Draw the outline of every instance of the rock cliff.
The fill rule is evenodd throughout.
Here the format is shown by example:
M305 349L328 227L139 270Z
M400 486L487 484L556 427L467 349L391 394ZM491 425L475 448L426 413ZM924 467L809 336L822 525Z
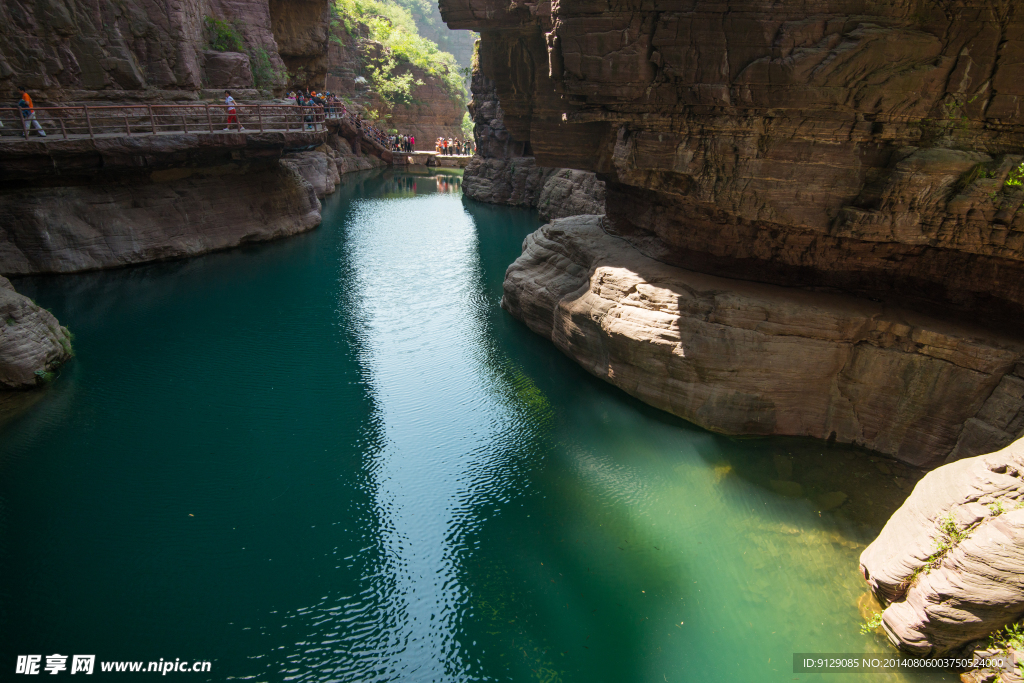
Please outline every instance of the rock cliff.
M71 337L67 329L60 326L55 317L24 296L17 293L7 279L0 275L0 387L11 389L24 389L43 384L56 369L72 356Z
M861 555L861 572L883 607L882 628L889 639L900 648L922 656L937 656L952 652L969 653L987 648L988 643L978 641L993 631L1019 619L1024 611L1024 587L1019 578L1024 559L1024 441L1019 441L999 452L963 459L931 471L917 485L905 504L893 515L878 538Z
M974 325L955 324L908 310L836 293L807 291L716 277L667 265L646 256L627 241L604 231L601 216L579 216L554 221L526 238L523 255L507 269L502 306L587 369L646 402L717 432L808 436L856 443L916 465L939 465L956 446L963 422L978 413L1003 377L1024 357L1024 343Z
M0 193L0 272L8 275L89 270L191 256L250 242L273 239L312 229L320 224L320 197L333 191L341 173L380 166L379 159L354 154L346 141L332 134L317 150L281 153L287 134L201 136L185 134L97 140L14 143L22 159L5 158L0 171L6 185Z
M144 0L116 3L93 0L56 0L39 4L14 0L0 4L0 92L11 92L20 83L37 93L41 100L80 100L100 97L179 99L192 96L205 86L222 87L224 60L209 60L208 50L213 38L208 20L216 20L237 39L241 57L254 62L248 83L230 82L233 86L282 88L286 69L292 73L294 84L320 86L327 69L327 35L329 4L326 0L182 0L166 3Z
M560 3L441 0L441 12L450 27L480 30L479 68L494 84L508 134L542 166L593 170L606 184L607 228L659 262L722 277L720 287L739 290L745 281L831 291L853 295L950 321L961 320L1020 340L1024 308L1024 120L1019 109L1024 90L1024 16L1013 2L906 0L802 0L783 5L763 0L684 1L610 5L602 0L575 0ZM986 452L1006 445L1020 426L995 416L995 407L970 421L948 413L916 417L937 434L926 462ZM904 377L885 376L882 354L860 362L876 364L874 383L861 388L866 393L888 393L912 402L927 376L909 366ZM992 395L1005 408L1015 382L996 391L1013 366L1000 364L965 400L976 410ZM738 364L769 369L775 361L764 347L750 347ZM750 430L762 430L757 403L725 405L724 409L750 413ZM908 418L897 409L882 419L903 424ZM798 384L817 372L807 367L792 378ZM849 329L847 343L861 346L859 334ZM828 404L830 395L821 384L818 399ZM687 387L673 401L688 404ZM896 444L879 448L899 454Z
M468 107L473 120L477 153L465 169L463 189L467 196L480 201L532 208L538 208L542 217L551 218L582 214L604 214L605 186L592 172L538 167L533 157L528 155L529 145L515 139L503 124L504 114L493 82L475 69L472 81L473 100Z

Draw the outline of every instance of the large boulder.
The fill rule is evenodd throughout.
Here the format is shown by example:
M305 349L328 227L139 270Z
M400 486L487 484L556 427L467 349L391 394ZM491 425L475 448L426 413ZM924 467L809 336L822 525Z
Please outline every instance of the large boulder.
M322 198L329 194L334 192L339 181L339 171L334 159L335 152L333 148L323 144L319 149L288 154L281 159L280 164L296 172L307 182L312 186L318 198Z
M860 568L871 589L884 608L882 626L894 646L921 656L938 656L954 651L1020 618L1024 611L1024 442L1020 440L997 452L960 460L931 471L917 485L904 505L894 514L875 541L861 555Z
M71 357L72 353L70 334L49 311L41 308L28 298L16 292L10 281L0 275L0 387L23 389L34 387L46 381L54 370Z
M204 51L204 70L207 84L209 88L250 88L253 84L253 79L249 56L244 53L232 52Z

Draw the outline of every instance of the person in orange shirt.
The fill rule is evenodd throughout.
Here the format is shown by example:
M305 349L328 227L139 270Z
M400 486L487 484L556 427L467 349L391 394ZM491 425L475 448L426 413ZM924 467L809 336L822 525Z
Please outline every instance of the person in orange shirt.
M36 119L34 109L34 104L30 96L24 87L19 88L21 98L18 104L22 118L24 127L24 135L26 139L29 134L31 125L33 125L40 136L46 137L46 134L38 120Z

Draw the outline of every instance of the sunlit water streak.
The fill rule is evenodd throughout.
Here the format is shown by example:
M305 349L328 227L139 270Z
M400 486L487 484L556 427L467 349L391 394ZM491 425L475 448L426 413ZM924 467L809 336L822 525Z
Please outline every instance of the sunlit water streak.
M383 681L753 681L830 680L791 673L792 652L885 652L879 637L859 634L857 556L901 493L861 453L798 440L728 440L642 405L586 373L498 308L503 273L538 220L530 212L463 201L458 174L389 175L353 178L325 203L323 227L307 235L181 262L16 283L75 331L78 355L48 392L0 420L0 667L12 667L15 654L94 653L101 659L212 659L214 680ZM794 475L810 491L842 485L851 500L837 513L819 513L809 498L781 498L771 488L780 456L795 458ZM957 680L952 674L860 677L846 673L842 680Z

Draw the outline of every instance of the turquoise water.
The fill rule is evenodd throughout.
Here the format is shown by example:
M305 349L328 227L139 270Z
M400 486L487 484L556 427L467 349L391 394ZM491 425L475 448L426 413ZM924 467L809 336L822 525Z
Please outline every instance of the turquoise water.
M860 634L858 554L904 494L862 453L796 440L733 440L713 435L645 406L588 374L498 308L504 271L538 221L529 211L481 205L461 198L459 175L389 175L352 178L324 204L324 225L310 234L180 262L16 283L74 330L77 357L40 399L0 426L0 629L4 670L21 654L96 654L99 660L211 660L210 674L168 674L193 680L316 681L757 681L830 680L792 672L793 652L885 652L880 636ZM784 477L788 457L809 498L778 496L768 481ZM819 512L811 494L842 486L851 499L835 512ZM841 680L904 680L898 676L845 676ZM957 680L951 673L906 680Z

